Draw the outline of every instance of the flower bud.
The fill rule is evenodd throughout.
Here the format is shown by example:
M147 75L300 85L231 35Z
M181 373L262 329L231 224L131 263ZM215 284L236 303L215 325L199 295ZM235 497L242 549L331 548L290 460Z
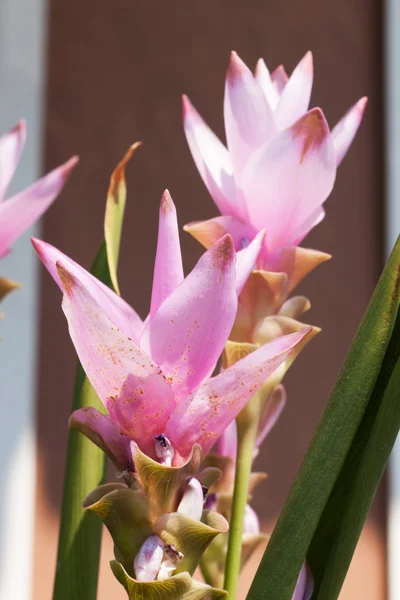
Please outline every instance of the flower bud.
M160 460L160 464L167 466L171 466L174 455L174 450L171 443L167 437L163 434L160 434L154 437L155 443L155 451L157 456Z
M204 495L201 483L196 478L192 478L187 481L182 498L179 504L177 511L195 520L200 521L202 516L204 501Z
M171 545L167 545L164 549L164 554L163 561L160 568L157 578L158 580L162 580L166 579L172 575L173 571L175 571L182 561L184 556L181 552L179 552L175 546Z
M142 545L134 561L135 578L139 581L154 581L156 578L162 562L164 553L164 544L158 536L150 536Z
M250 535L260 535L260 525L259 520L256 513L249 504L247 504L245 510L244 522L244 526L243 533Z

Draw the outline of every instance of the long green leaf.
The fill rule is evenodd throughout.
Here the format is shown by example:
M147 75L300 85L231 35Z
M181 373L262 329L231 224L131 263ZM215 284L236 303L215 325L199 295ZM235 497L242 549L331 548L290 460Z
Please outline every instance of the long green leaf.
M82 507L82 502L91 491L106 481L106 456L97 446L76 430L70 429L68 438L66 472L65 477L56 573L53 596L53 600L96 600L102 527L102 523ZM104 240L96 256L91 271L93 275L119 294L117 275L117 268L121 235L126 201L125 167L140 143L132 145L111 175L107 198L104 225ZM82 367L78 362L72 411L89 406L104 412L104 408L87 378Z
M97 446L77 431L70 429L68 439L66 468L61 516L57 563L53 600L95 600L97 595L97 586L102 527L101 521L82 507L83 500L94 488L106 481L106 456ZM104 407L85 375L82 367L78 362L72 410L92 406L104 412ZM105 243L103 242L92 267L92 273L109 286L111 282L107 259Z
M396 323L372 397L341 472L317 528L307 556L315 581L315 598L322 600L336 599L342 586L364 523L396 439L400 425L400 313L398 313Z
M112 173L107 196L104 229L108 263L111 280L114 288L119 295L119 290L117 278L117 268L123 219L124 215L126 199L125 167L135 151L140 146L141 142L135 142L128 150L123 158Z
M389 342L397 313L399 300L399 284L400 240L398 240L381 277L363 320L347 356L294 484L276 526L248 595L248 599L290 600L303 562L328 500L344 465L373 393Z

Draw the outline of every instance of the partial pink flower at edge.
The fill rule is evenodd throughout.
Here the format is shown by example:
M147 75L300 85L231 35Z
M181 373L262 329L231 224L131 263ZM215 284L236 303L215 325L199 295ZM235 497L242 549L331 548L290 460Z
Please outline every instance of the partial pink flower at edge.
M27 229L41 217L60 193L71 171L79 158L73 157L64 164L49 173L27 188L8 199L3 199L17 167L24 145L26 137L26 125L24 121L20 121L17 125L7 133L0 137L0 258L4 257L9 251L12 245Z

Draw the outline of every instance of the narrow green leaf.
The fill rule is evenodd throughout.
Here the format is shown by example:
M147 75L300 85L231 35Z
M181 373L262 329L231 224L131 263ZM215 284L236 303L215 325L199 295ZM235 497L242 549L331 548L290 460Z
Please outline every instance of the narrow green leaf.
M68 438L67 455L57 561L53 600L95 600L97 595L97 585L102 527L101 521L94 515L83 509L82 502L89 492L106 481L106 455L93 443L77 431L70 429ZM89 406L104 412L104 407L85 375L82 367L78 362L72 410ZM105 243L103 242L95 259L91 272L99 279L109 286L111 282L107 260Z
M134 152L141 143L137 142L130 147L123 158L112 173L108 190L105 217L104 228L108 265L112 283L115 290L120 294L117 278L117 268L122 227L126 202L126 192L125 169L126 165L131 158Z
M307 554L307 558L315 579L315 598L328 600L337 598L342 586L364 523L385 468L400 427L400 313L398 313L396 323L372 397L339 477L321 518Z
M328 500L344 465L373 393L392 332L399 304L399 286L400 240L398 240L381 277L359 329L348 354L301 467L266 550L247 598L253 600L264 598L271 600L290 600L303 562Z

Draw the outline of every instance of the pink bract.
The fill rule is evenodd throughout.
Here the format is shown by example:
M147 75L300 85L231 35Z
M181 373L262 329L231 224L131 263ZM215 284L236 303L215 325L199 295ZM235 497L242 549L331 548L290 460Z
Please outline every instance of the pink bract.
M183 116L185 133L194 161L203 180L222 216L203 222L190 223L185 228L208 248L222 234L230 233L239 251L262 229L267 230L264 247L258 262L258 268L277 271L286 269L281 252L299 245L312 228L324 218L323 204L333 189L337 168L350 146L360 124L368 100L364 97L356 103L331 131L320 108L309 109L313 77L312 55L309 51L288 78L282 66L270 74L264 62L260 58L254 75L236 53L232 52L225 85L224 114L227 147L216 137L187 98L183 96Z

